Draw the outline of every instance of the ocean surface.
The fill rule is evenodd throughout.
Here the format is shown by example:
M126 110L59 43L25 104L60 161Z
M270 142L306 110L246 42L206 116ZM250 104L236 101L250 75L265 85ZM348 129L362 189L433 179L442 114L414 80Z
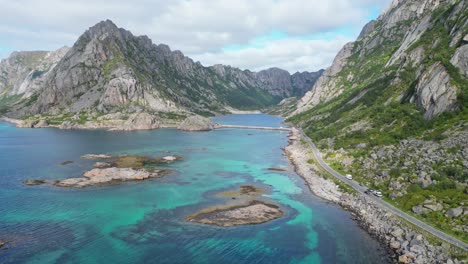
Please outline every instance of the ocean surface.
M294 170L281 148L287 145L287 132L258 130L224 129L207 132L185 132L169 129L135 132L120 132L47 129L19 129L8 123L0 123L0 240L9 241L7 250L0 249L0 263L269 263L388 263L382 247L353 221L349 213L314 196ZM111 186L70 189L51 186L26 186L21 183L27 179L60 179L79 176L91 168L95 161L80 159L81 154L135 154L156 157L175 154L183 156L185 160L161 167L175 172L162 178ZM268 190L265 198L280 205L286 213L284 217L264 224L224 228L186 222L185 217L206 206L229 204L232 198L215 196L219 192L236 189L245 184L252 184ZM214 118L215 122L227 124L270 126L283 126L280 118L263 115L232 115ZM267 171L268 167L285 167L287 172ZM59 165L65 161L74 161L67 165Z

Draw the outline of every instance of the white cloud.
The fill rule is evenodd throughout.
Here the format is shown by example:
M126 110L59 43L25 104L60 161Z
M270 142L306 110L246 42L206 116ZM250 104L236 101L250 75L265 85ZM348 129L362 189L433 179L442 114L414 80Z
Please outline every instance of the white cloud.
M346 43L353 40L346 37L339 37L332 40L314 40L286 39L273 41L266 43L260 47L255 47L233 50L229 50L217 52L209 52L196 55L193 58L200 61L204 64L209 65L219 63L221 60L224 64L235 65L243 69L248 69L256 71L271 67L279 67L288 70L292 72L308 70L316 70L327 67L333 59L340 48Z
M300 36L352 27L358 29L365 23L371 9L377 6L382 10L391 0L261 0L173 0L169 1L161 0L115 0L76 0L72 1L50 0L0 0L0 50L21 50L54 49L64 45L71 45L84 30L101 20L112 19L118 26L126 28L138 35L142 34L147 35L156 43L165 43L206 64L217 63L230 64L243 68L252 67L256 69L262 65L269 66L276 62L289 70L303 69L310 70L331 63L330 53L335 53L339 50L338 43L342 43L343 39L323 41L328 44L319 45L319 41L310 41L298 40ZM248 45L255 38L267 34L273 30L284 32L291 38L283 41L276 41L261 48L249 48L237 51L223 51L222 48L228 45ZM235 58L248 53L256 60L247 57ZM305 55L299 51L311 51ZM0 56L7 55L0 52Z

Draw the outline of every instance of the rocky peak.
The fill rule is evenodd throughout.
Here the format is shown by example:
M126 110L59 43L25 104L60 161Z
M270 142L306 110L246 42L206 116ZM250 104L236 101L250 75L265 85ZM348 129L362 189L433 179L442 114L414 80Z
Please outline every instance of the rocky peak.
M270 68L270 69L259 71L261 72L256 73L257 78L268 85L273 94L283 97L290 97L292 93L292 85L291 76L289 72L278 68Z
M110 20L109 19L102 21L89 28L82 36L86 36L90 38L99 38L103 36L110 35L114 34L115 35L120 33L120 29Z
M301 96L305 90L310 88L316 80L316 73L298 73L292 76L286 71L277 68L267 70L257 74L250 71L222 65L207 67L195 62L178 50L173 51L165 44L156 45L146 36L135 36L130 32L116 26L111 20L105 20L91 27L80 36L71 49L61 49L46 56L58 59L43 77L37 87L42 89L38 95L10 110L9 116L14 117L36 114L77 113L81 112L110 114L120 112L132 113L137 112L190 112L204 115L230 111L229 109L256 109L277 103L283 98L295 95Z
M312 90L299 101L297 113L309 110L321 103L325 103L341 95L345 91L361 88L378 79L385 79L392 74L396 74L391 84L395 85L403 81L401 76L409 73L402 73L413 67L411 75L415 83L418 87L413 101L424 110L426 118L432 118L444 112L458 110L456 101L457 87L451 84L453 79L449 72L450 66L444 65L433 67L435 61L432 52L442 53L439 49L449 50L442 37L448 38L450 47L454 48L463 44L462 40L468 26L466 19L460 19L466 7L466 0L394 0L386 11L375 21L369 22L362 30L356 42L347 43L337 55L332 64L315 84ZM463 73L467 70L466 62L468 48L458 47L452 56L444 59L449 61ZM360 96L356 96L349 102L355 102L367 92L363 91ZM432 37L431 41L426 40L430 34L440 34ZM445 31L449 31L449 36L441 36ZM420 40L426 36L425 42ZM411 84L406 84L408 89ZM373 89L369 86L367 90ZM434 30L438 27L439 31Z
M7 58L0 61L0 96L11 96L20 95L24 98L31 96L34 92L40 88L48 74L68 51L69 47L63 47L55 51L50 52L42 51L28 51L14 52Z

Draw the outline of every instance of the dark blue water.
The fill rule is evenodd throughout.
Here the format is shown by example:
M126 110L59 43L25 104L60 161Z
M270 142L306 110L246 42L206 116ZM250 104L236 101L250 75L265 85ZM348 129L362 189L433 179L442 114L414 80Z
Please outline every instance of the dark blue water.
M48 129L19 129L5 123L0 123L0 239L9 241L9 250L0 250L0 263L374 263L386 261L377 242L360 229L347 212L312 195L301 178L297 176L281 149L287 144L287 132L228 129L197 133L165 129L151 131L129 132L88 131ZM176 172L163 178L112 186L71 189L48 186L26 186L21 183L27 179L59 179L78 176L91 168L94 161L79 159L86 153L138 154L156 157L171 154L181 155L185 160L166 166ZM198 210L208 206L228 203L231 199L215 196L218 192L235 189L244 184L254 184L269 190L265 198L280 204L286 213L285 217L264 224L224 228L188 223L183 219ZM261 115L235 115L216 118L216 122L245 125L280 126L282 119ZM265 169L269 167L286 167L288 172L273 172ZM74 161L68 165L58 165L64 161Z

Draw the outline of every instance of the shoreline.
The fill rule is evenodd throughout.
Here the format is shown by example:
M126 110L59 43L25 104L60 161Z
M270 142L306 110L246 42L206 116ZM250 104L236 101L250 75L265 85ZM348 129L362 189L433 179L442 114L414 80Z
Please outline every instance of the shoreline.
M63 125L58 125L50 124L37 126L33 126L25 120L15 119L2 116L0 118L0 122L5 122L13 125L17 128L36 128L34 129L43 128L53 128L63 130L100 130L120 132L140 131L151 130L163 129L170 128L176 129L181 122L177 123L164 123L157 126L148 125L147 127L134 127L123 124L100 124L93 122L88 123L90 124L73 124L73 126L64 127ZM106 120L111 122L114 120Z
M301 144L302 137L296 128L293 128L288 138L288 146L283 149L285 153L292 164L296 173L303 179L311 192L322 199L336 204L345 210L351 212L352 217L362 229L377 240L388 253L389 257L396 263L465 263L461 260L453 259L449 251L449 246L444 243L440 245L436 243L425 233L412 226L392 213L380 207L364 195L357 193L348 193L344 190L340 190L340 187L331 180L323 177L323 173L312 158L313 156L311 150L305 145Z

